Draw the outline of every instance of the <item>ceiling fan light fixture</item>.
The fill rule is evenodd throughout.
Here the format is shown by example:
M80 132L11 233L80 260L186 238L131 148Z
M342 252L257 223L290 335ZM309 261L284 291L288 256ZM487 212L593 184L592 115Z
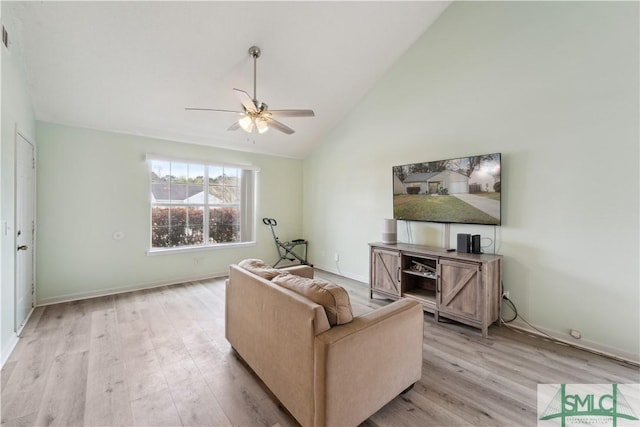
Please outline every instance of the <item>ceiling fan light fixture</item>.
M257 129L260 134L262 134L269 130L268 124L266 120L262 119L256 119L255 122Z
M253 119L250 116L246 115L240 119L239 118L238 123L242 129L248 133L252 133L254 125Z

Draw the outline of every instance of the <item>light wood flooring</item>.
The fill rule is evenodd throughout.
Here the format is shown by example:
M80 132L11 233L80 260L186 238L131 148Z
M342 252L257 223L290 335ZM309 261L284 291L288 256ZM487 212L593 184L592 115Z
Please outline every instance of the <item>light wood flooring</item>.
M234 354L224 337L224 278L204 281L36 308L23 332L22 338L2 370L0 413L2 426L90 426L132 425L143 426L297 426L258 379ZM364 422L362 426L536 426L536 387L538 383L640 383L638 368L600 356L519 333L505 327L491 326L489 339L483 339L478 330L453 323L435 323L432 316L425 314L422 380L409 393L398 397ZM367 287L347 279L337 278L349 290L352 300L373 306L388 304L386 300L369 300ZM331 274L318 271L317 276L336 278Z

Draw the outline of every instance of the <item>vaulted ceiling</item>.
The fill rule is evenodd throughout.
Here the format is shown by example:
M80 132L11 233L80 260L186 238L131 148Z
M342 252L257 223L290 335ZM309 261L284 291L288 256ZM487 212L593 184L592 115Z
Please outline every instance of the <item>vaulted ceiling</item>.
M267 2L206 2L110 2L76 1L12 2L2 1L2 19L9 32L10 54L21 56L37 120L297 158L304 158L354 107L374 84L448 6L449 2ZM275 109L305 108L315 110L315 118L284 118L280 120L297 131L289 136L271 129L267 133L253 136L240 130L232 132L226 130L237 117L231 113L185 111L185 106L240 110L241 106L232 89L239 88L253 94L253 62L247 51L251 45L259 45L263 55L258 59L257 98Z

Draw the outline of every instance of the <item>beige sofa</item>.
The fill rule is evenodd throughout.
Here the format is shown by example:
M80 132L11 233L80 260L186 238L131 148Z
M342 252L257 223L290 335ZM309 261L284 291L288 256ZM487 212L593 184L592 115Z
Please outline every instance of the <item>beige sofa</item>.
M231 264L226 289L226 337L241 358L246 362L286 409L304 426L357 426L421 378L423 331L423 312L419 303L404 299L350 319L352 311L346 290L313 278L313 267L299 266L284 270L274 270L263 264L259 269ZM326 308L312 300L328 303ZM328 319L342 324L331 326ZM311 299L301 293L312 292Z

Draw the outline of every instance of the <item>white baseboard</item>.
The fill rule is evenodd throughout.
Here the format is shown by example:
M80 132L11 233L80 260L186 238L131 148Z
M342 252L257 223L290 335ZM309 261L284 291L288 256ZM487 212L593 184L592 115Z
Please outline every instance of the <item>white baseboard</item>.
M314 264L314 268L326 271L330 273L338 275L354 280L364 283L368 286L369 278L368 276L364 277L357 274L353 273L346 272L340 269L336 266L329 266L317 264Z
M333 274L340 275L340 273L336 271L336 269L335 267L318 264L315 264L314 262L313 267L316 269L326 271Z
M4 365L5 363L9 358L11 354L15 348L19 340L19 339L18 335L14 333L11 336L8 343L5 348L2 349L0 364L0 370Z
M543 337L547 334L555 340L573 347L599 354L604 356L640 366L640 355L631 353L620 349L608 346L595 342L583 339L577 340L567 333L557 331L535 326L540 332L518 318L512 322L504 325L536 336Z
M351 274L344 276L354 280L364 283L368 288L369 286L369 276L362 276L355 274Z
M195 276L167 281L161 281L147 282L121 287L88 292L82 292L41 299L37 301L37 306L43 306L60 303L80 300L118 294L134 291L148 289L185 283L222 277L227 276L229 272L225 271L220 273L212 273L202 276Z

